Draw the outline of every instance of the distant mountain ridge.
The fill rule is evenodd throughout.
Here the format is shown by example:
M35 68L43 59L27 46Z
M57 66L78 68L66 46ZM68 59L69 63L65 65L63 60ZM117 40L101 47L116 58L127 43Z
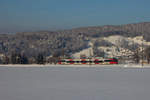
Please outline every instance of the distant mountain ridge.
M146 40L150 41L150 22L144 22L140 23L129 24L121 25L110 25L98 26L86 27L76 28L68 31L71 32L78 33L80 33L78 32L83 33L90 36L95 36L93 35L100 36L105 36L116 35L120 35L129 37L133 37L141 35L143 35Z

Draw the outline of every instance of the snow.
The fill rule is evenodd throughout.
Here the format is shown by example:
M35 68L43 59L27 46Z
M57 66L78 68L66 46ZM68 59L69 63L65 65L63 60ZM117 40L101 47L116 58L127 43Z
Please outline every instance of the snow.
M63 65L55 64L57 65L49 64L42 65L34 64L29 64L25 65L21 64L23 65L19 64L13 64L15 65L11 64L7 64L9 65L0 65L0 67L4 67L9 68L9 67L12 68L10 67L16 68L14 67L18 68L18 67L22 68L27 67L33 68L46 67L44 68L49 67L59 67L57 68L62 67L76 67L74 68L78 67L82 67L80 68L85 67L92 67L90 68L95 67L118 67L122 68L126 67L131 68L150 68L150 65L148 64L144 64L143 66L140 64L119 64L115 65L117 64L111 65L102 65L96 64L90 65L86 64L78 65Z
M0 67L0 99L3 100L149 100L150 96L149 94L150 92L150 77L149 79L150 73L150 68L123 68L112 66L114 67L58 67L52 66L54 67L46 67L42 68L40 67L36 68L8 67Z
M92 42L90 42L88 43L89 47L89 48L82 50L81 51L76 53L72 55L74 58L80 58L80 55L86 55L88 57L93 56L93 48L92 50L93 45Z
M148 46L150 46L150 42L148 42L142 38L144 37L142 36L130 37L126 37L118 35L113 35L113 36L98 38L92 38L89 43L89 48L82 50L81 51L74 54L73 53L73 57L78 58L79 58L81 54L83 54L87 56L90 56L90 51L92 56L93 54L93 45L94 41L99 40L104 40L109 42L115 45L113 46L107 47L103 46L97 47L100 49L104 51L108 56L109 57L114 57L115 55L120 56L125 56L132 55L133 53L132 51L126 48L124 48L120 47L120 43L123 43L120 41L127 41L129 45L138 44L140 49L142 49L141 45L142 45L143 42L143 45Z

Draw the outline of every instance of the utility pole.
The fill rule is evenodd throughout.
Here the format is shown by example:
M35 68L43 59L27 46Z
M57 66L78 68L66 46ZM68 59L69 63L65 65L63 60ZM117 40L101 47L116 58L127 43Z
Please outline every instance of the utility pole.
M144 55L143 48L143 37L142 39L142 68L144 64L143 60L144 56L143 53Z
M142 25L141 27L142 33L142 68L144 64L143 58L144 60L144 46L143 48L144 44L143 46L144 39L144 35L143 30L144 29Z
M90 48L89 53L90 53L89 58L89 65L91 65L91 50Z

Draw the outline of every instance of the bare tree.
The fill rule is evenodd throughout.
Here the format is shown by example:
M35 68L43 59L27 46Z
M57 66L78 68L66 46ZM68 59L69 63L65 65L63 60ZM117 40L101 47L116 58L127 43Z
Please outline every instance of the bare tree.
M146 57L148 64L150 63L150 46L148 47L144 50L144 53Z
M137 51L136 49L133 55L133 60L136 62L134 63L139 63L140 61L140 53L138 48Z

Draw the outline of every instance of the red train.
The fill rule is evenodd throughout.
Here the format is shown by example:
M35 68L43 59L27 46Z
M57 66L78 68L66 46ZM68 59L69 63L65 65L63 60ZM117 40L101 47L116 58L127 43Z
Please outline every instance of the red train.
M103 59L99 59L94 58L90 59L60 59L58 62L58 64L68 64L68 65L72 64L76 65L85 64L118 64L118 59L114 58Z

